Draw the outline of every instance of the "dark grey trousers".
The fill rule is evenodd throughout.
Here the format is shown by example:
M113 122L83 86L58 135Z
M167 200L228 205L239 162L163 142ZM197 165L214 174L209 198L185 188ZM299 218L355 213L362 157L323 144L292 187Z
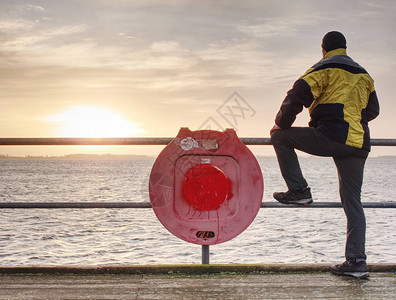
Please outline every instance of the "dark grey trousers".
M271 138L277 157L282 175L285 180L289 190L298 190L309 186L303 176L295 149L317 156L332 157L337 168L339 181L339 191L341 200L347 219L347 236L345 252L346 259L366 259L365 250L365 243L366 223L365 216L361 201L361 188L363 181L363 174L365 162L368 155L368 151L345 145L335 141L324 135L314 128L306 127L292 127L292 128L273 131Z

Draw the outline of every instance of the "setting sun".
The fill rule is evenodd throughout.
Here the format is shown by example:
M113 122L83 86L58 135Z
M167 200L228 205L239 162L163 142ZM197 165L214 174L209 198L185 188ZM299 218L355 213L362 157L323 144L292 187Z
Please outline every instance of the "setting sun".
M129 121L109 110L95 107L85 106L77 106L57 114L46 117L45 121L50 122L54 129L54 135L66 137L130 137L139 135L144 131L137 126L137 125Z

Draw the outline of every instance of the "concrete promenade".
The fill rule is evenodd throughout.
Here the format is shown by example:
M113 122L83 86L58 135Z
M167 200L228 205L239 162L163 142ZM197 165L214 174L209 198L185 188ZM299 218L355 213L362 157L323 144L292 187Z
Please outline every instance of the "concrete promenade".
M169 265L147 266L113 266L89 267L0 267L0 299L396 299L396 264L377 264L369 265L370 278L365 280L333 275L328 271L330 264L267 264L265 265Z

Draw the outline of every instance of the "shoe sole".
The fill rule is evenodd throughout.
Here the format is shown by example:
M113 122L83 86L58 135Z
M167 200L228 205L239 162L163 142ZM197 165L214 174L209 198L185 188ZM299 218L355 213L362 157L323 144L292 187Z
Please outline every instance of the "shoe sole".
M341 272L331 271L336 275L340 275L351 276L358 279L367 279L369 277L369 273L368 271L364 272Z
M302 199L291 202L287 201L283 201L276 199L278 201L283 204L289 204L304 205L308 205L312 203L313 203L313 202L312 198L308 199Z
M358 279L367 279L369 277L369 273L367 272L345 272L344 274L348 276L352 276Z

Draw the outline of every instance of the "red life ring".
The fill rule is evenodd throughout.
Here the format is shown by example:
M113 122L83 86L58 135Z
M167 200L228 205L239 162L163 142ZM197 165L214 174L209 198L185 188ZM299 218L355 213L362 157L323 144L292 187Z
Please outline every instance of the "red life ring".
M186 128L182 128L175 139L170 142L158 156L151 170L149 185L150 200L155 214L166 229L176 236L186 241L197 244L204 245L218 244L232 239L244 231L252 222L260 209L263 193L263 179L260 167L256 159L249 149L240 141L234 130L228 129L223 132L209 130L191 131Z

